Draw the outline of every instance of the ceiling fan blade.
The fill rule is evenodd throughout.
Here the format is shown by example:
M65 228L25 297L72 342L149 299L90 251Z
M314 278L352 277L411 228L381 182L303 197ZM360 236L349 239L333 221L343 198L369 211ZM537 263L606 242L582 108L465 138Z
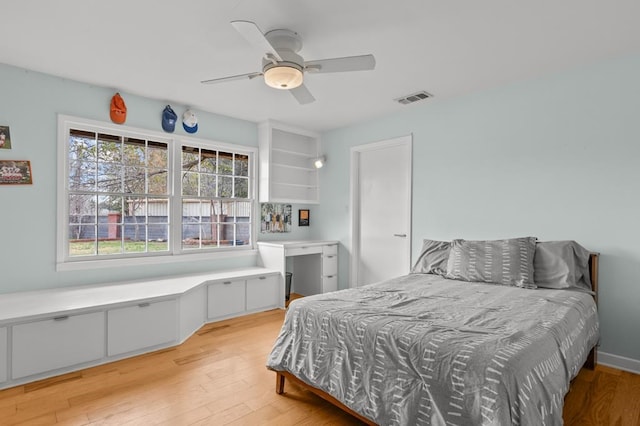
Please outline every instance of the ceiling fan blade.
M368 70L374 70L376 62L374 56L370 54L366 55L336 58L320 60L316 60L305 62L305 70L311 72L325 73L342 72Z
M312 103L316 100L304 84L303 84L293 89L288 90L301 105Z
M264 54L269 53L278 61L282 61L282 58L267 39L259 28L254 22L238 20L239 21L232 21L231 24L249 43Z
M260 76L263 74L258 72L250 73L225 77L206 80L201 81L201 83L206 84L213 84L217 83L237 80L246 79L252 79Z

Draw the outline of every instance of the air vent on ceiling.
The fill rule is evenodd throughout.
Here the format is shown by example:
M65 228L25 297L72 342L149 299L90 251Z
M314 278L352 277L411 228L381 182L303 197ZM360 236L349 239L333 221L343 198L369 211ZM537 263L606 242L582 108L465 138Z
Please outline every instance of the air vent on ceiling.
M400 98L394 99L399 103L405 105L426 99L433 97L433 95L428 93L425 91L420 91L422 92L417 92Z

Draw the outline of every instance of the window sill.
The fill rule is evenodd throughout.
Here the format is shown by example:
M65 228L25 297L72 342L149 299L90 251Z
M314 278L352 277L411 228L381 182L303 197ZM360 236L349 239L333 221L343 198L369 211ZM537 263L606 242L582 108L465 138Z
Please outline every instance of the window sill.
M124 259L121 258L117 259L93 260L65 262L60 262L56 264L56 271L60 272L65 271L74 271L113 268L173 263L182 263L211 260L256 256L258 253L258 249L248 249L246 250L228 251L200 253L173 255L163 255L147 257L140 257Z

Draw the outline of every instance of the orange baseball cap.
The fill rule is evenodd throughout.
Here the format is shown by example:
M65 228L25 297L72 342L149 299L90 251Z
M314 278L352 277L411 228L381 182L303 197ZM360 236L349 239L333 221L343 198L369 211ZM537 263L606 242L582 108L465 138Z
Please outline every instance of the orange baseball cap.
M122 124L126 121L127 108L123 99L118 92L111 99L110 113L110 117L113 122L118 124Z

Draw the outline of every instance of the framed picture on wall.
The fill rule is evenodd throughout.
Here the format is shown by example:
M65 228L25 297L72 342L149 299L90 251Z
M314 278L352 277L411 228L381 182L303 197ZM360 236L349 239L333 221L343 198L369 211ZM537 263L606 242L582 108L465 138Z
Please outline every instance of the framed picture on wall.
M0 185L32 184L32 178L30 161L12 160L0 160Z
M10 130L9 126L0 125L0 149L11 149L11 145Z
M299 226L309 226L310 222L310 211L307 209L300 209L299 212Z

